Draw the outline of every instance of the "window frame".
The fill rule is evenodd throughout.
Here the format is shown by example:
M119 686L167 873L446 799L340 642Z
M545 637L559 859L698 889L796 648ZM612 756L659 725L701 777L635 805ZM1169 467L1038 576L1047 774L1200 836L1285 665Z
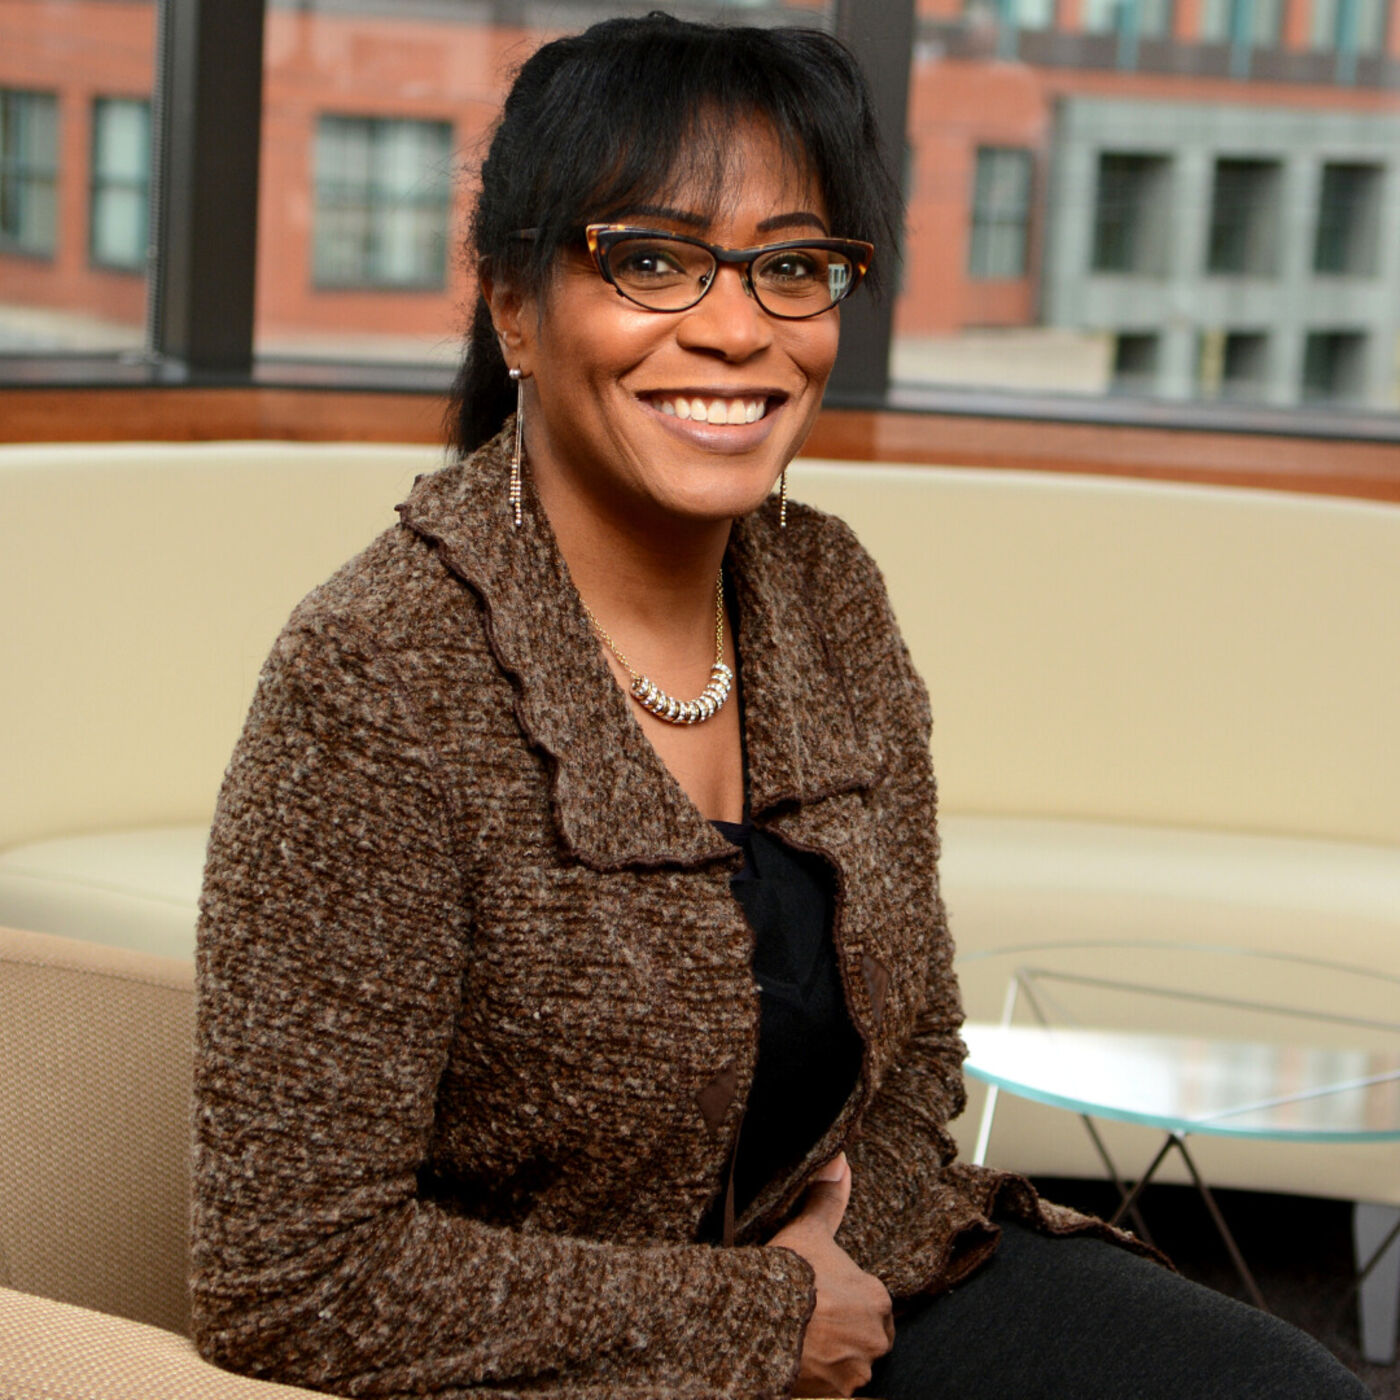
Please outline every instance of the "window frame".
M451 166L455 126L451 120L369 113L326 111L317 114L312 160L313 220L310 277L315 291L393 292L440 291L446 287L453 206ZM323 193L332 182L322 174L322 142L331 123L346 128L362 128L367 139L367 179L361 191L358 207L365 215L363 262L368 274L357 277L332 276L321 266L322 244ZM382 253L384 216L407 205L415 211L429 210L441 216L442 247L432 276L400 280L372 275L377 251ZM377 143L396 128L415 127L446 136L440 156L446 180L420 196L416 191L405 199L403 192L390 191L376 176Z
M1035 208L1036 170L1035 152L1030 148L1005 145L977 145L974 156L973 184L968 242L967 276L978 281L1021 280L1030 275L1032 263L1032 234ZM995 259L989 255L999 236L1006 228L1016 228L1019 240L1017 270L1010 272L992 270ZM994 166L1016 166L1020 183L1016 200L1002 206L993 198L984 199L982 195L994 193L998 178Z
M23 191L43 182L47 184L53 209L53 216L48 247L42 249L26 245L18 239L8 239L0 225L0 256L29 258L51 264L56 259L58 243L58 222L57 194L61 138L62 115L58 93L46 89L14 87L0 88L0 102L8 110L15 106L46 100L51 105L54 145L51 162L47 169L30 165L22 155L7 156L2 142L13 119L7 115L0 127L0 193L7 177L13 179Z
M102 272L145 277L148 269L151 241L150 204L152 183L154 175L149 154L144 178L109 174L99 169L99 147L102 140L102 113L119 105L144 109L146 120L146 147L149 152L154 116L151 98L99 92L92 97L90 107L89 172L87 222L87 246L89 266ZM98 219L102 197L110 192L128 192L136 195L142 212L140 248L128 262L102 255L98 246Z
M247 390L250 402L270 392L365 394L403 395L409 382L436 385L438 375L345 363L254 362L254 290L266 0L158 0L156 81L151 97L153 136L150 236L157 253L149 272L147 350L139 360L111 355L0 356L0 385L38 386L216 387ZM1059 424L1081 441L1085 432L1161 431L1239 435L1242 455L1255 435L1375 443L1400 443L1400 414L1339 409L1324 416L1306 410L1127 400L1084 401L1051 396L892 385L889 366L894 324L893 296L880 303L860 297L843 310L842 347L825 399L830 407L880 410L903 421L913 414L939 421L963 415L984 422ZM833 30L854 49L870 80L895 169L904 167L912 52L921 28L915 0L834 0Z
M1157 279L1166 277L1168 262L1162 220L1156 216L1159 207L1169 203L1177 173L1172 153L1124 147L1098 150L1095 168L1089 272L1094 276Z

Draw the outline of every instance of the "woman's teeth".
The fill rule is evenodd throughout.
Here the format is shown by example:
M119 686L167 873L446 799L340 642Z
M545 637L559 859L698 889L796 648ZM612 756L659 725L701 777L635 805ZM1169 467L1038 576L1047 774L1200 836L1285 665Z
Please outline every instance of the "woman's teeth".
M687 420L719 424L739 424L755 422L766 414L767 398L747 400L715 398L707 401L701 398L673 398L657 400L661 413Z

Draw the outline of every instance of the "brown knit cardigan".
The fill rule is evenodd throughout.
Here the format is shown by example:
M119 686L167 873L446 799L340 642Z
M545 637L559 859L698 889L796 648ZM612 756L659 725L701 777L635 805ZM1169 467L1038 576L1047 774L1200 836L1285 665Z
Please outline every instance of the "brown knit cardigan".
M698 1225L724 1185L754 1068L758 1011L748 927L728 884L738 856L688 800L648 743L605 662L538 506L513 530L507 513L506 454L500 438L468 461L419 480L391 529L299 606L270 655L222 791L211 838L200 920L193 1288L195 1338L205 1357L233 1370L356 1396L781 1397L792 1387L814 1295L811 1268L793 1252L760 1247L795 1206L809 1171L844 1146L855 1182L839 1242L898 1297L947 1289L990 1255L996 1206L1053 1231L1104 1228L1040 1201L1020 1178L957 1164L945 1123L963 1107L959 1003L938 885L927 700L892 619L879 571L840 521L794 505L782 532L770 507L735 523L726 564L737 595L752 817L822 856L837 870L835 938L851 1018L866 1044L859 1084L835 1123L793 1174L764 1190L739 1220L732 1248L695 1243Z

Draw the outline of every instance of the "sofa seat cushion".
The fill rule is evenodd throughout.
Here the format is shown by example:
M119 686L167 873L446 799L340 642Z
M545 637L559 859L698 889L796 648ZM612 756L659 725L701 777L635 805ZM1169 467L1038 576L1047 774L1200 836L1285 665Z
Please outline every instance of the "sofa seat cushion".
M90 834L25 843L0 852L0 925L29 929L172 957L191 958L194 950L194 932L208 831L205 825L187 825Z
M1088 821L953 814L942 818L940 871L951 927L959 955L1027 944L1087 941L1154 941L1221 945L1356 965L1400 977L1400 849L1352 842ZM996 1007L968 1007L969 1016L994 1017Z
M238 1376L201 1360L191 1341L171 1331L0 1287L0 1393L15 1400L315 1400L319 1392Z
M1213 943L1355 964L1400 976L1400 853L1391 848L1342 842L1106 823L950 813L942 818L944 893L959 954L1030 943L1135 939ZM203 824L82 835L28 843L0 852L0 923L172 956L191 957L207 835ZM990 1017L995 1008L969 1006L971 1016Z
M1066 942L1161 941L1223 945L1354 965L1400 979L1400 854L1392 848L1345 842L1107 823L951 813L942 818L942 885L959 959L997 948ZM0 923L182 958L191 958L207 831L195 824L30 842L0 853ZM1197 1140L1216 1183L1400 1203L1400 1145L1269 1148L1227 1139ZM1096 1175L1100 1165L1072 1116L1039 1105L1003 1100L993 1144L993 1161L1022 1170L1063 1175ZM996 1020L1002 996L970 975L964 978L970 1019ZM1144 1131L1109 1124L1105 1130L1135 1171ZM971 1083L969 1112L953 1126L965 1152L972 1146L983 1090Z

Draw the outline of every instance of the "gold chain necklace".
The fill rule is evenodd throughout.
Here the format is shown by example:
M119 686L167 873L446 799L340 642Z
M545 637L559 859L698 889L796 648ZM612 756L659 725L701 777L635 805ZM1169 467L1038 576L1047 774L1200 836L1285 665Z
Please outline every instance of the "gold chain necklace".
M696 699L689 701L677 700L635 669L581 598L583 609L598 634L631 678L630 695L646 710L666 722L681 725L702 723L712 717L726 702L732 685L733 673L723 660L723 575L721 570L716 586L716 655L708 684Z

